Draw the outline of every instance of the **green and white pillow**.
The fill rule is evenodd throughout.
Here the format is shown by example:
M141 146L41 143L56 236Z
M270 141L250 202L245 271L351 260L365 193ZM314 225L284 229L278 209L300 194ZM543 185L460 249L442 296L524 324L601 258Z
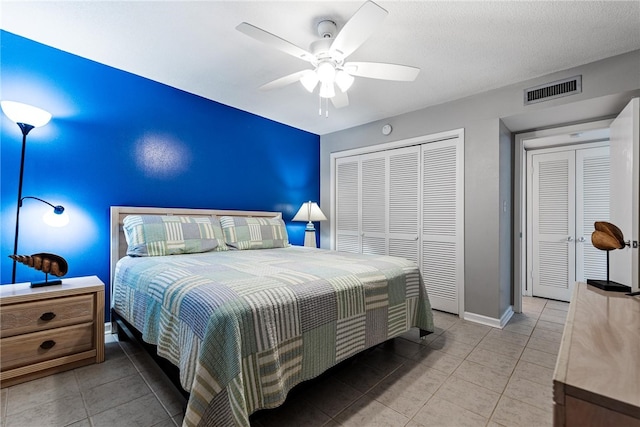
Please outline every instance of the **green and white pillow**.
M123 229L128 246L127 255L134 256L159 256L196 253L212 251L228 251L224 241L224 235L218 219L214 217L164 216L158 215L129 215L123 219Z
M222 216L220 220L226 243L229 247L241 250L250 249L260 249L281 248L289 246L288 236L285 224L280 218L260 218L242 217Z

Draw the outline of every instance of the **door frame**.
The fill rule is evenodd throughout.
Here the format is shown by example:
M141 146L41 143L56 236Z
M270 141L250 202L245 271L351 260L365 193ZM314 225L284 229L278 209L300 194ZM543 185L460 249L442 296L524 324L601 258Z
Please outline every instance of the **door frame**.
M614 118L578 124L564 126L515 134L514 167L514 213L513 230L514 266L513 308L516 313L522 312L522 297L525 293L527 268L527 178L528 171L527 160L527 151L540 148L547 148L565 145L575 145L590 142L604 141L603 135L606 131L606 137L608 141L608 129Z

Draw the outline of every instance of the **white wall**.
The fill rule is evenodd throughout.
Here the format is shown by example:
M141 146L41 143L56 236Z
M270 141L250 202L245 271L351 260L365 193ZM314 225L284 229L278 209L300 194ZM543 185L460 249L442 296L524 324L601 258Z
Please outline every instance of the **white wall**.
M505 256L505 251L511 255L512 245L505 242L505 231L510 227L512 207L508 202L509 215L501 215L502 201L513 189L503 183L512 179L513 155L504 145L505 138L510 138L509 132L556 126L616 115L633 96L640 94L640 50L632 52L491 91L322 136L320 149L321 171L321 206L330 206L330 155L334 152L368 146L461 128L465 128L465 311L496 319L500 318L508 307L504 301L510 300L511 272L512 256ZM536 85L574 76L582 74L583 93L527 106L523 106L523 90ZM331 245L330 224L325 222L321 229L321 246L328 249ZM386 122L394 126L390 136L382 135L381 128ZM507 150L511 161L504 161ZM331 222L331 212L325 212Z

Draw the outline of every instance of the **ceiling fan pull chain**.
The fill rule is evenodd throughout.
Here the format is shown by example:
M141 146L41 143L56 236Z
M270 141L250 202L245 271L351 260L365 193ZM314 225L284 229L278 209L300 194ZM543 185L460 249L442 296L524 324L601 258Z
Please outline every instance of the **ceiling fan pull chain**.
M325 117L327 118L329 117L328 104L328 98L325 98ZM322 103L323 97L319 96L319 115L322 116Z

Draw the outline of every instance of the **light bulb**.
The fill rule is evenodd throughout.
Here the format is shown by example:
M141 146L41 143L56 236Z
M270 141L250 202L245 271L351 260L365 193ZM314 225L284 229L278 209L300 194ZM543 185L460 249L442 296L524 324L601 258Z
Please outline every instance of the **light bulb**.
M353 83L355 79L354 77L343 70L338 70L335 77L335 82L338 86L342 92L346 92L350 88Z
M315 71L309 70L300 78L301 85L302 84L305 88L305 89L311 93L315 88L318 83L319 79Z
M325 83L333 83L335 78L336 71L334 65L330 62L325 61L320 63L317 67L316 72L320 82Z

